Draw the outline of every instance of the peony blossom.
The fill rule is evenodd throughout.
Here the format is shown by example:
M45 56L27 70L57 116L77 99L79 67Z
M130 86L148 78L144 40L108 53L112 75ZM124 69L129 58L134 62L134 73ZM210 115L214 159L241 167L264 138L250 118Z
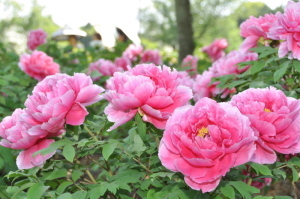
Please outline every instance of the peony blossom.
M127 68L132 66L131 60L130 62L129 58L125 57L117 57L114 62L117 67L119 67L123 68L124 72L125 71L129 69Z
M190 55L187 55L183 60L181 66L182 68L186 68L185 67L191 68L186 71L189 72L193 73L194 76L197 72L197 68L198 58L194 56Z
M212 191L217 187L221 179L231 168L248 162L252 156L255 149L254 143L257 138L255 137L248 118L240 113L238 109L227 103L220 103L208 98L202 98L193 106L178 107L168 121L163 136L160 143L158 154L160 160L163 166L172 171L177 172L181 172L184 176L185 182L193 189L198 190L202 190L203 193Z
M18 155L17 161L19 169L28 168L35 166L41 166L45 160L51 157L53 155L39 156L33 157L32 154L36 151L42 148L45 148L50 145L50 141L45 138L56 137L65 132L65 124L74 125L82 125L88 112L85 107L94 103L102 99L102 96L98 95L105 90L97 85L94 85L90 77L85 75L86 74L75 73L73 77L65 74L58 74L47 77L35 86L32 93L25 102L25 109L16 109L12 115L5 118L3 120L0 124L0 137L4 138L0 142L2 146L15 149L26 149Z
M45 164L46 160L50 159L55 153L56 152L54 152L44 155L39 154L35 156L33 154L38 151L45 148L49 147L55 140L51 139L43 139L30 148L27 149L21 152L20 153L17 158L16 162L19 169L29 169L35 167L41 167Z
M226 39L216 39L209 45L202 48L202 51L206 53L210 58L213 62L224 56L225 56L225 52L223 50L227 48L228 47L228 43Z
M241 52L246 52L251 48L256 47L259 39L262 38L266 40L270 39L267 35L268 32L269 34L269 29L273 26L276 19L276 15L272 14L266 14L266 15L262 17L256 18L252 16L240 25L241 32L241 36L246 38L243 42L240 47Z
M157 66L153 64L140 64L126 72L118 72L114 73L114 76L107 81L107 85L108 91L102 96L110 102L108 106L106 107L104 112L108 115L108 120L116 123L109 129L112 130L132 119L137 112L143 116L143 120L151 123L158 128L163 129L165 126L167 120L176 108L187 104L192 97L192 92L190 88L178 85L177 78L177 71L172 71L168 66Z
M38 30L31 30L29 33L28 38L27 45L30 50L34 50L39 46L46 43L47 37L47 33L41 29L36 29Z
M152 63L156 65L161 65L162 63L162 59L160 55L158 50L147 50L142 53L140 62L143 63Z
M231 104L239 109L241 113L247 116L250 120L251 126L254 130L255 134L258 138L256 142L257 148L251 160L251 161L263 164L271 164L275 162L277 157L275 151L284 154L300 153L300 101L293 98L288 97L280 90L275 89L274 87L269 87L271 88L259 89L250 88L232 97Z
M113 72L122 71L123 71L123 68L118 66L112 62L113 61L103 59L99 59L99 60L89 65L88 74L90 74L94 71L100 72L99 77L97 77L93 78L94 82L95 81L101 78L100 77L101 76L111 76L115 73Z
M127 57L130 61L135 61L139 58L137 57L141 55L143 51L143 47L139 45L130 44L125 50L123 53L123 57Z
M179 85L187 86L188 87L192 89L193 89L194 83L195 85L195 80L189 76L189 74L185 71L180 71L178 72L178 76L177 80Z
M211 68L209 69L217 76L222 76L232 74L239 74L245 72L250 66L250 65L243 67L245 68L240 69L238 65L238 63L244 62L257 60L258 59L258 55L257 53L247 52L249 53L244 53L240 51L231 51L231 52L226 55L226 56L221 58L215 62L213 64Z
M18 64L21 70L25 72L25 73L39 81L43 80L46 76L53 75L60 72L60 67L57 63L53 62L53 58L48 56L48 55L41 51L33 51L31 55L27 54L23 54L20 58L20 60Z
M298 14L300 11L300 2L294 3L296 2L290 1L289 1L286 7L285 6L284 14L278 12L276 15L277 19L274 24L269 30L268 37L269 37L275 40L282 40L284 41L280 44L279 49L278 55L279 57L283 57L289 53L290 52L289 58L295 58L299 60L300 60L300 49L299 45L300 39L300 15Z

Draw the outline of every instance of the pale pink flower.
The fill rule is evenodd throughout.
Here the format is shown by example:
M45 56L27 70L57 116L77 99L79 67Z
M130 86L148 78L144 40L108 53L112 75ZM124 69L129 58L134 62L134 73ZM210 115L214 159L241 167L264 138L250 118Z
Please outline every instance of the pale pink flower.
M206 53L210 58L213 62L224 56L225 56L224 48L225 50L228 46L228 43L226 39L215 39L211 44L202 48L202 51Z
M240 113L238 109L227 103L220 103L208 98L203 98L193 106L188 106L177 108L167 122L165 131L161 140L158 153L159 158L163 166L172 171L177 172L181 172L184 176L184 180L192 189L199 190L203 192L209 192L215 189L218 185L221 179L231 168L248 162L252 156L255 149L254 143L257 138L255 137L248 118Z
M129 58L125 57L117 57L114 62L117 67L119 67L123 68L124 71L128 70L128 66L131 67L132 65L131 60L130 62Z
M38 151L45 148L49 147L55 140L49 139L43 139L39 141L36 144L29 148L21 152L20 153L17 158L16 162L19 169L29 169L35 167L41 167L45 164L46 160L52 157L55 153L56 152L54 152L44 155L39 154L35 156L33 154Z
M198 59L197 57L191 55L187 55L183 60L181 66L181 67L185 68L186 67L191 68L187 70L187 72L191 72L195 74L197 73Z
M0 135L3 139L0 141L0 145L8 148L17 149L26 149L32 146L36 143L39 138L38 136L33 136L29 135L28 130L28 128L21 122L20 117L21 114L24 114L24 111L21 109L16 109L11 116L8 116L4 118L0 124Z
M25 73L39 81L43 80L46 76L51 75L53 75L60 72L60 67L57 63L53 62L53 58L41 51L33 51L31 55L27 54L23 54L20 58L20 60L18 64L21 70L25 72Z
M280 44L279 49L278 55L279 57L283 57L289 53L290 52L289 58L295 58L299 60L300 60L300 49L299 45L300 41L300 15L298 14L300 11L300 2L294 3L296 2L291 1L290 0L285 8L284 13L285 14L281 14L279 11L276 15L277 19L274 24L272 28L269 29L268 37L269 37L275 40L282 40L284 41Z
M93 77L94 82L95 81L99 79L100 79L101 76L113 76L114 72L121 71L123 71L123 68L118 66L112 62L113 61L102 59L97 60L99 61L94 62L89 65L88 74L90 74L94 71L97 71L99 73L99 77Z
M132 61L135 61L139 58L137 57L141 55L143 51L143 47L139 45L130 44L125 50L123 53L123 57L126 57Z
M248 65L242 68L239 68L238 63L250 61L254 61L258 59L258 55L259 54L250 52L244 53L240 51L232 51L224 57L221 58L215 62L214 62L212 66L209 70L211 70L217 76L222 76L232 74L239 74L244 72L251 66L249 65Z
M162 60L161 55L160 55L158 50L147 50L142 53L140 63L152 63L156 65L160 65L162 64Z
M241 36L246 38L243 42L240 47L241 52L246 52L251 48L256 47L259 39L262 38L266 40L271 39L267 36L267 32L268 34L270 28L273 27L274 23L277 18L274 14L266 14L266 15L262 17L256 18L252 16L240 25L241 32Z
M178 76L177 80L179 85L181 85L186 86L192 89L194 85L195 81L193 78L191 78L189 74L185 71L178 71Z
M39 46L45 43L46 43L47 37L47 33L41 29L36 29L38 30L32 30L30 31L28 36L27 45L30 50L34 50Z
M116 123L109 129L112 130L132 119L137 112L143 116L143 120L151 123L158 128L163 129L167 120L176 108L187 104L192 97L192 90L186 87L178 85L177 78L177 71L172 71L168 66L157 66L153 64L141 64L136 66L128 71L123 73L119 72L114 73L114 76L107 81L107 85L108 91L102 96L110 102L104 111L108 116L109 121Z
M242 114L246 115L250 120L252 129L253 128L258 139L256 142L257 148L251 160L251 161L263 164L271 164L275 162L277 157L275 151L284 154L300 153L300 101L293 98L288 97L280 90L275 89L274 87L269 87L271 88L259 89L250 88L232 97L232 99L230 103L238 108Z

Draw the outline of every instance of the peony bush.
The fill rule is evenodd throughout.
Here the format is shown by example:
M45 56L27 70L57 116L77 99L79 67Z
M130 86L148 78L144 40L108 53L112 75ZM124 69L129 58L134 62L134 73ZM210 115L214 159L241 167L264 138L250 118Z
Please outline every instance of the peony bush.
M199 57L188 55L182 62L170 66L160 51L137 46L132 44L122 50L118 49L102 50L96 49L76 50L68 48L60 49L51 41L45 42L41 30L31 32L27 42L31 44L31 54L17 55L7 51L7 69L0 71L0 116L0 166L4 178L0 182L0 199L30 199L47 198L51 199L146 198L152 199L161 198L211 198L215 199L226 198L273 198L268 191L269 187L284 180L289 181L294 189L289 196L274 196L275 199L296 197L296 183L299 179L300 163L299 153L300 149L300 92L299 87L300 67L298 47L299 21L297 13L300 7L300 3L289 1L283 13L269 14L257 18L251 17L241 24L241 36L245 38L239 49L225 53L228 43L226 39L216 39L211 45L201 48L212 60L211 66L199 74ZM38 45L40 50L34 50Z

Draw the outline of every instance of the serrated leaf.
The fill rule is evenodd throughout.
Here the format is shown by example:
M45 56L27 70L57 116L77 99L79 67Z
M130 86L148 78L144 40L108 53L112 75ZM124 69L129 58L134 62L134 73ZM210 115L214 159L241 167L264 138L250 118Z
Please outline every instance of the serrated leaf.
M261 192L260 191L260 190L245 183L241 181L230 181L229 184L233 186L237 191L239 191L242 196L247 199L252 199L252 194L257 193Z
M55 151L60 147L64 146L68 144L72 144L72 142L71 141L66 139L62 139L62 140L57 141L53 143L48 147L44 149L38 151L33 154L35 156L39 154L45 155L51 153Z
M73 162L75 155L75 148L70 144L66 144L63 149L63 155L68 161Z
M100 186L96 187L92 189L89 191L88 192L88 198L93 199L97 199L102 196L104 195L106 190L103 192L100 188Z
M260 164L251 162L250 166L255 170L258 175L259 175L259 173L263 174L264 175L268 175L272 176L271 170L265 165Z
M225 85L227 87L231 89L231 88L235 88L235 87L244 83L248 81L242 80L236 80L238 81L234 81L230 83Z
M69 181L64 181L66 182L62 182L59 186L58 185L57 192L59 195L63 193L67 187L71 185L72 184L74 183Z
M220 190L222 194L230 199L235 198L235 192L233 188L234 187L232 187L228 184L226 184L226 185L220 188Z
M298 157L293 157L286 163L289 165L296 165L300 167L300 158Z
M294 69L298 72L300 72L300 61L298 60L293 60L293 65Z
M252 74L253 74L257 73L261 71L265 65L266 64L262 61L258 61L256 62L252 65L250 69L251 73Z
M146 149L146 146L145 148L144 143L140 136L137 134L134 136L133 151L135 151L136 152L139 157Z
M273 196L257 196L252 199L273 199Z
M108 160L110 156L114 151L117 146L117 143L106 143L108 144L104 144L102 148L102 154L105 160Z
M282 176L283 179L286 179L286 172L279 169L274 169L272 170L274 175L278 175Z
M172 172L159 172L157 173L151 174L152 179L153 178L158 176L159 177L163 177L161 178L168 177L171 181L172 176L176 173Z
M142 140L145 140L146 138L146 123L142 120L140 115L138 114L137 113L135 119L137 123L137 127L139 135L141 136Z
M286 72L286 71L290 65L290 61L287 61L283 63L280 68L276 71L275 72L273 78L274 78L274 82L278 81L282 76L283 78L283 76Z
M59 170L55 170L49 173L45 174L42 178L44 180L51 180L63 177L66 177L67 175L67 170L65 169L61 169Z
M72 195L69 193L65 193L59 196L58 197L57 199L73 199ZM74 199L75 199L75 198L74 197Z
M288 196L275 196L275 198L273 199L294 199L292 197Z
M72 198L77 199L85 199L87 195L87 192L85 191L80 191L82 190L78 191L73 194L72 193Z
M44 186L44 184L40 182L41 183L37 183L31 186L28 190L27 195L27 199L37 199L41 198L41 197L46 190L49 190L47 189L51 186Z
M84 173L78 170L73 170L71 176L71 177L74 182L78 180L80 177L80 175L81 177Z
M263 52L259 55L259 59L263 58L271 54L276 53L277 53L277 49L269 48L269 49Z

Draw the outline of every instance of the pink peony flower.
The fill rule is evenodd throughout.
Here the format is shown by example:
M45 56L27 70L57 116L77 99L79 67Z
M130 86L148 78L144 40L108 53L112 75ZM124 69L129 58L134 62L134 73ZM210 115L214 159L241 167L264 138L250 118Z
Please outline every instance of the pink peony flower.
M135 61L138 59L138 55L139 57L142 53L143 49L143 47L139 45L130 44L125 50L123 53L123 57L127 57L130 61Z
M258 57L257 53L247 52L249 53L244 53L240 51L232 51L224 57L220 58L220 59L213 63L212 67L209 69L217 76L222 76L232 74L239 74L245 72L250 66L250 65L243 67L245 68L239 69L238 63L249 61L253 61L258 59Z
M224 56L225 56L225 52L223 50L228 47L228 43L226 39L216 39L215 41L208 46L203 47L202 50L203 52L207 53L210 58L213 62Z
M170 67L164 66L160 67L153 64L139 64L125 73L117 72L107 82L108 91L102 96L111 103L106 107L104 112L107 114L109 121L116 123L109 129L112 130L132 119L138 111L143 116L143 120L151 123L158 128L163 129L165 126L167 120L176 108L187 104L192 97L191 89L184 86L178 86L177 77L177 71L171 71Z
M41 29L36 29L38 30L31 30L29 33L28 38L27 45L30 50L34 50L39 46L45 43L46 43L47 37L47 33Z
M183 60L181 66L182 67L184 68L187 67L191 68L187 70L187 72L191 72L196 74L197 72L197 66L198 58L194 56L190 55L187 55Z
M93 84L91 78L83 74L77 73L73 76L69 76L65 74L58 74L47 77L36 85L31 96L29 96L25 103L25 109L16 109L12 116L5 117L0 124L0 137L4 138L0 142L2 146L15 149L27 149L19 154L17 162L20 169L33 167L42 165L44 161L54 155L31 157L32 153L44 147L44 148L50 145L50 141L44 138L54 137L58 136L65 132L65 124L76 125L80 125L83 123L88 112L85 107L94 103L102 99L102 96L98 95L105 90L98 86Z
M273 28L274 23L277 18L274 14L266 14L266 15L262 17L256 18L252 16L240 25L241 32L241 36L246 38L243 42L240 47L241 52L246 52L251 48L256 47L258 41L261 37L266 40L270 39L267 35L268 32L269 34L269 30L272 26Z
M55 140L49 139L43 139L30 148L27 149L21 152L20 153L17 158L16 162L19 169L29 169L35 167L42 167L48 159L52 157L55 153L56 152L54 152L44 155L39 154L35 156L33 154L38 151L45 148L49 147Z
M51 75L53 75L60 72L59 68L61 67L57 64L58 63L53 62L53 58L48 56L44 52L40 51L33 51L31 55L27 54L23 54L20 58L20 60L18 64L21 70L25 72L25 73L39 81L43 80L46 76Z
M188 73L185 71L180 71L178 72L178 76L177 80L179 85L182 85L188 87L192 89L194 85L195 81L194 79L190 77Z
M158 153L159 158L163 166L172 171L177 172L181 172L184 176L184 180L192 189L199 190L203 192L209 192L215 189L224 175L233 167L243 164L249 161L252 156L255 149L254 143L257 138L255 137L248 118L240 113L238 109L227 103L220 103L208 98L203 98L193 106L188 106L177 108L167 122L165 131L161 140Z
M284 154L300 153L300 128L299 124L300 120L300 101L286 96L283 92L272 87L269 88L259 89L250 88L232 97L231 104L237 107L241 113L245 115L250 119L251 125L255 132L255 135L259 138L256 142L257 148L251 160L251 161L263 164L271 164L275 162L277 157L275 151Z
M300 60L300 49L299 45L300 39L300 17L298 13L300 12L300 2L294 3L296 2L291 1L290 0L285 8L284 13L285 14L282 14L278 12L276 15L277 19L274 24L272 28L269 29L268 37L269 37L275 40L284 40L280 45L278 55L279 57L283 57L290 52L289 58L295 58L299 60Z
M113 76L114 72L121 71L123 71L123 68L118 66L112 62L113 61L103 59L99 59L99 60L89 65L88 74L90 74L94 71L98 71L100 73L99 77L95 77L92 79L95 81L101 78L100 77L101 76Z
M139 62L144 63L152 63L156 65L161 65L162 63L162 59L160 55L158 50L147 50L143 52L141 56L141 61Z
M116 58L114 62L117 67L119 67L123 68L124 71L128 70L128 66L131 67L132 65L131 61L126 57L119 57L117 58Z

